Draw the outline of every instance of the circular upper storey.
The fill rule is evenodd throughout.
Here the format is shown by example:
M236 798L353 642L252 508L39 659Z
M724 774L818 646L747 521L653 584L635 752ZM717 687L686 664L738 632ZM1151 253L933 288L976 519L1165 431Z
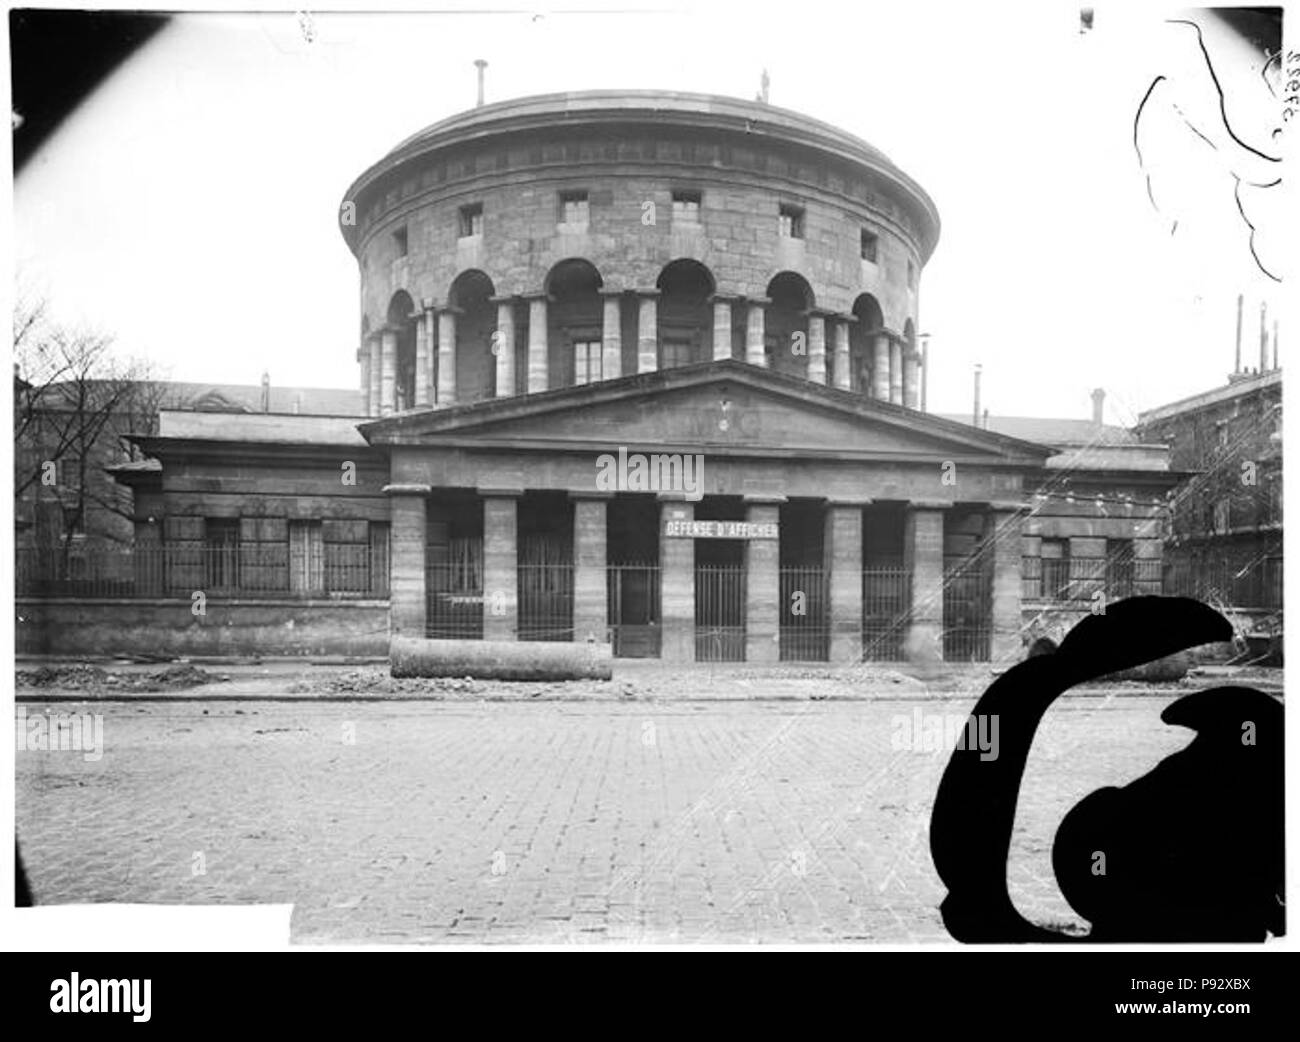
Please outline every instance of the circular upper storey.
M522 98L483 106L439 122L408 139L362 174L347 191L340 208L340 230L361 265L363 322L372 330L385 323L393 296L402 290L418 303L447 304L454 280L470 270L484 273L498 297L544 292L555 265L577 257L595 266L605 290L654 289L667 263L688 258L705 265L717 294L763 298L777 275L792 271L807 280L811 308L849 315L865 296L877 302L883 326L895 332L916 321L916 287L939 234L938 211L921 187L869 144L826 123L762 103L706 95L640 91L597 91Z

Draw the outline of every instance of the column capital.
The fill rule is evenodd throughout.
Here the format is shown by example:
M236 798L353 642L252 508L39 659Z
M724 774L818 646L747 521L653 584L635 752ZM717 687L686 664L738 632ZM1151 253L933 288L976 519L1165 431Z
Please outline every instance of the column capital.
M657 288L649 288L645 289L639 288L629 291L635 293L638 297L651 298L656 298L662 295L662 291Z
M386 322L376 330L374 335L380 337L391 335L395 336L402 331L402 327L395 324Z
M391 496L417 496L426 497L432 494L432 486L428 484L412 483L397 483L383 486L382 493Z
M661 492L654 493L656 498L661 504L694 504L699 501L698 498L694 499L688 497L686 493L682 492Z
M828 508L864 508L871 505L875 501L868 497L849 497L834 496L825 498L825 506Z
M519 299L530 304L534 302L554 302L554 297L546 291L538 290L537 291L525 292L518 294Z
M610 500L614 498L615 492L608 490L582 489L580 490L569 490L567 494L570 499L575 500Z
M487 301L496 306L514 304L519 299L516 295L508 294L509 295L490 296Z
M716 303L724 303L731 304L744 300L743 296L733 293L712 293L707 298L707 302L711 304Z
M954 501L947 499L914 499L907 502L907 506L909 510L944 510L951 509L954 505Z
M745 505L780 505L788 502L788 497L783 494L764 492L743 493L742 499Z
M1019 512L1029 509L1030 505L1026 502L1009 500L990 501L987 508L992 511L1003 512Z
M751 306L766 307L772 303L771 298L764 296L756 296L743 294L737 297L738 301Z
M454 315L460 315L464 313L464 309L459 306L448 304L435 307L436 313L440 316L447 314Z
M481 486L476 489L476 493L481 497L486 498L518 498L522 497L524 491L521 487L513 486L492 487L488 486Z
M603 286L596 291L600 296L608 298L614 297L615 298L620 297L628 292L624 287L615 287Z

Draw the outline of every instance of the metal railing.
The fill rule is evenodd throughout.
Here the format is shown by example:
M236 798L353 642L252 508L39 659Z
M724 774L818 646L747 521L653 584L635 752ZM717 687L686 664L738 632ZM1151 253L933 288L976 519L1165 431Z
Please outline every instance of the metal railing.
M1093 557L1076 557L1057 559L1047 559L1035 556L1024 556L1022 560L1022 599L1071 604L1091 603L1098 592L1111 601L1139 595L1157 595L1167 591L1162 562L1158 559L1144 559Z
M654 658L661 654L660 569L658 563L636 563L608 564L606 571L608 621L614 655L620 657Z
M991 649L991 586L986 555L977 555L970 557L945 557L943 589L943 657L945 662L989 662Z
M830 622L828 577L823 568L817 566L779 567L779 656L781 661L827 661L829 657Z
M695 569L695 661L737 662L745 660L746 572L744 565L697 565Z
M518 639L522 641L572 641L574 637L573 612L574 588L573 563L559 561L540 564L521 564L517 566L518 622Z
M288 543L250 543L235 545L207 546L33 548L17 549L15 559L15 595L20 597L141 598L189 597L200 591L209 596L252 599L311 598L386 598L388 594L388 553L364 546L325 545L320 565L290 551Z
M426 563L426 636L435 639L482 639L484 630L484 597L482 571L474 562L457 560ZM503 615L508 606L503 602L496 607ZM487 610L492 611L494 606L488 603Z
M905 660L904 642L910 617L910 574L900 561L896 564L867 566L862 570L862 622L863 662L897 662Z
M1211 605L1258 611L1279 612L1283 606L1283 559L1280 553L1254 560L1245 565L1226 560L1208 562L1180 560L1166 562L1163 575L1164 592L1171 595L1193 597Z

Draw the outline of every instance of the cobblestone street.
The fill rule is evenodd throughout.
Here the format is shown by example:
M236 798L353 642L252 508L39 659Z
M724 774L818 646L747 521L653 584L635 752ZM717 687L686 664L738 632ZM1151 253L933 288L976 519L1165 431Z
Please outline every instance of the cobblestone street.
M947 939L936 910L943 891L930 863L927 833L930 802L947 754L893 748L897 718L968 711L970 699L843 702L508 703L152 702L54 705L61 712L95 711L104 714L104 755L94 762L74 751L17 754L17 827L37 903L102 902L207 903L292 902L294 942L916 942ZM1033 919L1059 925L1077 921L1056 890L1049 864L1052 833L1067 808L1098 785L1123 784L1187 742L1191 733L1160 724L1159 712L1176 695L1062 698L1044 721L1025 777L1010 875L1017 905Z

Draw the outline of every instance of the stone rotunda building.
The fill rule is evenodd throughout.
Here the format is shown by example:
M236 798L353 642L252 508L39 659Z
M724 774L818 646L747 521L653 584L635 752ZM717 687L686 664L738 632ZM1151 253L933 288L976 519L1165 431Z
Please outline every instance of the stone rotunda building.
M135 439L150 459L113 470L135 493L135 546L112 601L25 605L30 632L107 650L133 644L182 653L385 654L393 635L477 641L611 642L615 655L687 661L976 661L1020 654L1032 605L1068 595L1077 609L1096 588L1137 590L1161 555L1156 510L1175 478L1151 447L1100 441L1100 418L1051 443L927 413L924 352L918 350L920 276L940 233L937 209L921 187L872 146L830 125L763 103L694 94L603 91L524 98L478 107L420 131L361 174L340 199L340 230L360 269L358 390L351 415L164 410L156 434ZM205 593L206 615L189 610L196 590Z
M389 455L392 514L392 620L394 632L491 639L613 640L615 653L679 660L855 660L945 653L986 658L993 642L1017 639L1020 549L1016 539L990 540L1021 507L1023 471L1041 464L1047 450L920 413L924 380L917 340L919 276L939 237L938 211L921 187L869 144L824 123L764 104L691 94L592 92L529 98L480 107L422 130L362 174L344 195L340 228L361 269L361 434ZM701 461L702 489L600 487L596 460L620 452ZM945 614L944 568L960 572L964 602Z

